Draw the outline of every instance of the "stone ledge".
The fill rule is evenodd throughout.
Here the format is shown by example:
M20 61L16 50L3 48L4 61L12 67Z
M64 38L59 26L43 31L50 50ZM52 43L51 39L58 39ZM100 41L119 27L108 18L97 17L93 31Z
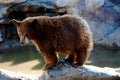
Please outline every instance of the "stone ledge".
M46 71L41 75L30 75L21 73L17 73L15 72L9 71L2 69L0 69L0 80L102 80L100 79L105 80L120 80L120 72L119 72L120 70L118 70L118 71L112 68L102 68L90 65L85 65L82 67L78 69L79 68L75 68L68 63L64 62L62 62L57 65L58 66L53 67L50 69Z

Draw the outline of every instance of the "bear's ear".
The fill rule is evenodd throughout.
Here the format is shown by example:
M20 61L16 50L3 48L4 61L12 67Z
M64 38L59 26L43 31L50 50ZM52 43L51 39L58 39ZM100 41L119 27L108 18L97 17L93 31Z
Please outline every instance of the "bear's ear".
M15 25L17 26L15 27L19 27L21 23L22 22L15 19L14 19L12 21L14 24Z
M37 19L34 19L34 21L33 19L31 23L30 21L30 26L35 28L37 24Z

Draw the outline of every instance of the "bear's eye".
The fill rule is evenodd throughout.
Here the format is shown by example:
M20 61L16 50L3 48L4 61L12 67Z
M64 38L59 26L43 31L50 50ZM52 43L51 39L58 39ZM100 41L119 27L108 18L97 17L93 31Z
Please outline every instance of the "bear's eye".
M28 34L24 35L27 37L28 37Z

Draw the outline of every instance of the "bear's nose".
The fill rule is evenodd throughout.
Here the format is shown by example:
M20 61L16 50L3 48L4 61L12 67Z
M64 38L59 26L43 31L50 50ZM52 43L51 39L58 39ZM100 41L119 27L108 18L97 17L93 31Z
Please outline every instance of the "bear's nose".
M25 44L26 43L22 41L20 42L21 46L24 46Z

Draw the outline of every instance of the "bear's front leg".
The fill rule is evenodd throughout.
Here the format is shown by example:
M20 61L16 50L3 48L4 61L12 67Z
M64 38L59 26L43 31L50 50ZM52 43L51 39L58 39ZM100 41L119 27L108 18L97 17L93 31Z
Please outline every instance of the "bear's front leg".
M50 53L44 53L43 56L46 63L42 69L44 71L55 65L58 61L58 58L57 53L53 52L48 52Z

